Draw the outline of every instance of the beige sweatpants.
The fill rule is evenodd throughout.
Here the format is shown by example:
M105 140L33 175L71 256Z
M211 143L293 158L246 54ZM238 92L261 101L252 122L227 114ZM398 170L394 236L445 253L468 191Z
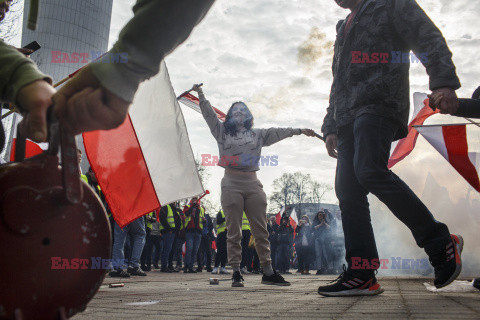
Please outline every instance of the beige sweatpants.
M229 265L233 267L239 267L241 262L242 250L241 246L242 232L242 220L243 210L245 212L251 227L251 232L255 239L255 246L261 265L264 266L271 264L270 244L268 240L267 221L266 215L267 203L266 195L263 190L263 186L257 178L256 174L242 175L229 173L226 171L221 183L221 204L226 218L227 234L227 252Z

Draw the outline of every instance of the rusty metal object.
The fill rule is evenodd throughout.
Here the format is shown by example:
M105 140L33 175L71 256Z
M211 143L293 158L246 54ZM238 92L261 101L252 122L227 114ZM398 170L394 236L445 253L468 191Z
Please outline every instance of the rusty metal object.
M75 137L69 137L60 130L63 166L59 166L59 161L53 144L49 151L35 157L19 162L0 165L0 319L63 319L84 310L100 286L105 276L105 261L110 258L111 242L110 227L105 210L96 194L87 184L80 180L76 155ZM51 141L57 138L52 136Z

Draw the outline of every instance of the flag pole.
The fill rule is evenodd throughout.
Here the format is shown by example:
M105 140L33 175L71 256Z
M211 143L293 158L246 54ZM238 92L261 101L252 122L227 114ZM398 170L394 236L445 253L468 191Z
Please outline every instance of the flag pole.
M189 90L182 93L182 94L177 97L177 100L181 98L186 95L192 91L193 91L193 86L192 89ZM197 86L199 87L203 86L203 83L201 83Z

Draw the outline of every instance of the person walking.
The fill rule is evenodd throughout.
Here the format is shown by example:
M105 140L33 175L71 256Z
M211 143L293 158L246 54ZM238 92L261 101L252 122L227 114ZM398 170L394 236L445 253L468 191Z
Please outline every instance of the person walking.
M379 259L372 226L367 195L371 192L390 209L411 231L417 245L425 250L435 271L434 285L439 288L449 285L459 274L462 266L460 254L463 248L462 236L451 235L447 226L434 218L432 214L410 188L394 173L387 167L392 142L407 135L409 107L409 67L412 50L423 64L429 76L429 85L433 94L442 92L443 98L439 108L442 113L454 114L458 108L458 99L455 92L460 86L452 59L452 55L440 31L414 0L334 0L338 5L351 11L348 17L337 24L337 36L334 48L333 67L333 79L329 104L322 128L328 154L337 159L335 188L342 214L342 220L345 237L346 258L348 266L335 283L318 287L318 293L327 296L373 295L384 292L375 276ZM370 268L353 269L353 259L361 261Z

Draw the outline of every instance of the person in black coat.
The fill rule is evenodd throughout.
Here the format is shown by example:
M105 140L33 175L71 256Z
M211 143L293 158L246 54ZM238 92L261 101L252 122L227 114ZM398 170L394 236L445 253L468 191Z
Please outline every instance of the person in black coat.
M277 268L280 273L286 274L290 274L289 270L290 266L290 258L293 241L293 229L289 223L289 217L282 217L280 225L277 232L277 251L276 255L277 261Z

